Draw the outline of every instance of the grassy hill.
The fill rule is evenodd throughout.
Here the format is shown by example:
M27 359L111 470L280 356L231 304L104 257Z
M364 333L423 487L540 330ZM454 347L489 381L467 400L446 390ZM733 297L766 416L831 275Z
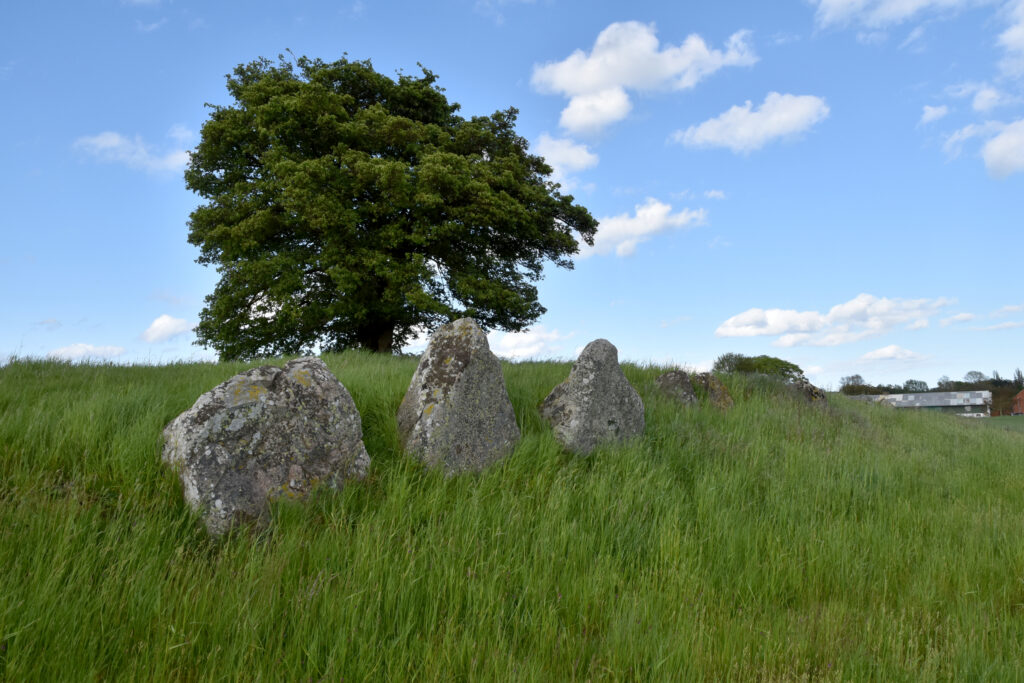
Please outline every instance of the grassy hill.
M186 364L158 367L95 366L15 359L0 371L0 679L527 680L788 680L1021 679L1024 665L1024 435L944 415L904 412L834 397L827 408L802 403L776 384L752 377L725 377L738 404L729 412L681 408L654 391L659 368L626 366L626 374L645 400L648 426L643 439L581 458L561 453L535 407L569 369L568 363L506 364L506 379L524 438L513 456L481 475L444 479L400 454L394 417L417 360L348 353L325 357L362 412L365 442L372 459L371 477L338 493L322 491L305 504L279 502L265 531L242 530L215 544L182 500L179 479L160 464L161 429L201 394L249 365Z

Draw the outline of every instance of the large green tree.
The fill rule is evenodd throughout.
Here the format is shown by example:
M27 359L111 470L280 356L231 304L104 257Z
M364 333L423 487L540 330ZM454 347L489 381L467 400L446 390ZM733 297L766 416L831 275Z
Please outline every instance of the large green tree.
M200 315L197 343L214 348L225 359L301 352L317 345L326 350L360 347L382 352L396 351L420 328L432 329L459 316L472 316L486 327L513 331L523 329L544 312L534 285L547 261L569 269L580 238L592 245L598 222L550 179L552 170L515 131L517 111L512 108L484 117L460 118L430 71L391 78L376 72L369 61L302 59L272 61L262 59L239 66L226 79L233 105L213 107L185 174L186 186L207 201L190 214L189 241L200 248L199 263L216 265L220 278Z

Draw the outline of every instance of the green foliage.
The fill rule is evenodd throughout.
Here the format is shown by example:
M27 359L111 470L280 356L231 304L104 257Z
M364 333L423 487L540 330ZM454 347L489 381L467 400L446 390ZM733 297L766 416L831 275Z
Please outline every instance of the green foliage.
M376 351L396 351L421 327L432 329L458 316L472 316L485 327L519 331L544 312L534 285L546 260L569 269L578 247L574 232L591 245L597 224L590 213L548 180L552 170L541 158L528 153L526 140L515 133L516 109L468 119L456 115L459 105L449 102L430 71L394 80L376 72L369 61L340 60L328 63L303 57L294 62L261 60L237 67L227 81L232 106L214 106L185 174L186 186L207 201L191 214L189 241L200 248L199 263L215 265L221 278L200 315L196 342L216 349L225 360L298 353L318 344L326 350L360 347Z
M757 373L781 378L787 381L792 381L805 378L802 369L797 365L782 359L765 355L750 357L735 353L727 353L722 355L714 362L713 371L721 373Z
M926 381L909 379L904 382L903 389L904 393L921 393L930 391Z
M0 369L0 677L11 680L430 680L1015 680L1024 668L1024 537L1019 533L1024 507L1024 435L970 421L832 399L826 409L809 406L758 374L723 377L738 402L729 412L681 407L654 389L659 367L623 367L645 401L648 430L634 443L600 449L588 459L563 454L536 412L537 403L568 373L568 363L522 363L503 366L523 438L513 456L478 476L445 477L425 470L400 454L394 416L416 364L416 359L348 352L324 359L354 396L372 463L369 479L338 492L323 491L304 504L276 503L268 531L238 532L215 544L183 500L180 481L160 463L161 428L203 392L249 366L243 363L131 367L16 361Z

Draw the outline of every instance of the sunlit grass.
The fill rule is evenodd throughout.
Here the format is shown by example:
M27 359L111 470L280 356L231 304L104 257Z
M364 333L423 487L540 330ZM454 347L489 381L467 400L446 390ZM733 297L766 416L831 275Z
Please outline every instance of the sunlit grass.
M135 367L15 360L0 370L0 677L8 679L517 680L1019 679L1024 670L1024 435L948 416L906 412L834 398L826 408L804 404L777 385L757 378L725 378L738 403L730 412L682 408L655 393L656 367L624 368L646 402L647 429L643 438L580 458L560 452L536 406L570 368L565 362L505 365L506 380L524 438L513 455L481 475L446 479L401 455L394 417L417 360L348 353L325 358L360 408L372 474L338 493L322 491L304 504L278 503L267 531L239 531L215 544L182 499L179 481L160 464L161 428L205 391L248 366L240 363Z

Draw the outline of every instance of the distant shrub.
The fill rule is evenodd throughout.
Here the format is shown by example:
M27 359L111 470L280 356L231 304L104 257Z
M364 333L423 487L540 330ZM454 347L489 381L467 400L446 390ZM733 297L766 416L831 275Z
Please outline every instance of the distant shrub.
M790 381L794 381L804 379L804 374L801 368L795 364L782 359L765 355L750 357L735 353L727 353L720 356L715 362L713 368L714 372L729 373L754 373L778 377Z

